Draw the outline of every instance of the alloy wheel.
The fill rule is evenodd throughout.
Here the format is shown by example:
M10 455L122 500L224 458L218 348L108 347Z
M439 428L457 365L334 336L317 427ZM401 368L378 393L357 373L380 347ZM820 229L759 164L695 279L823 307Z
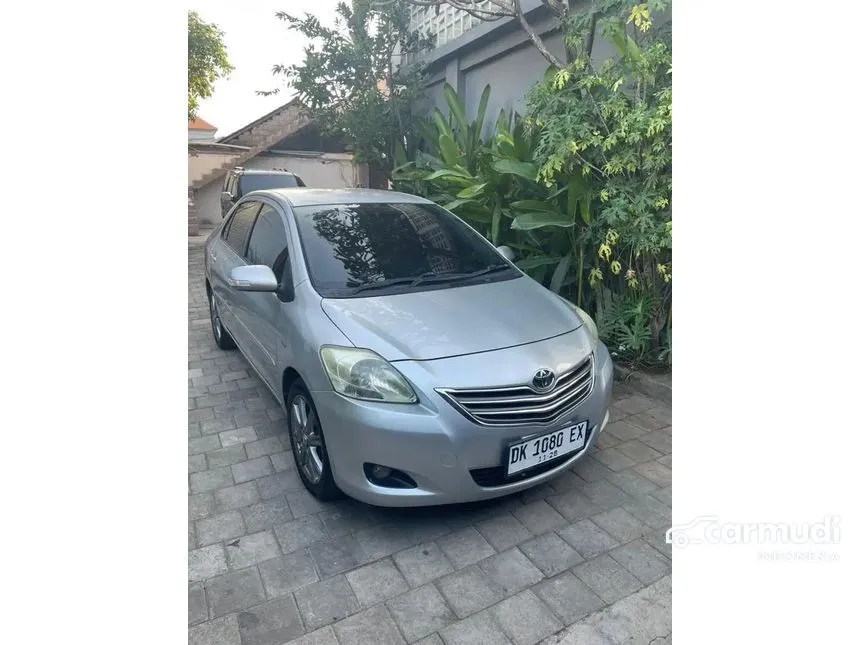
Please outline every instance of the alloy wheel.
M323 476L324 466L323 447L319 422L314 411L309 402L303 395L299 394L292 399L291 411L290 428L296 452L296 459L305 476L313 484L317 484Z
M210 314L213 333L217 341L221 342L221 335L222 331L220 319L218 312L214 294L210 294Z

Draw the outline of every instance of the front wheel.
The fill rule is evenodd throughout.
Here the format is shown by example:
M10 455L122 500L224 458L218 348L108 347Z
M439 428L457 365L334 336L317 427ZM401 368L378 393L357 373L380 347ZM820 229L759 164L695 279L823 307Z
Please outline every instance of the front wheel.
M302 381L298 381L291 386L287 398L288 422L290 440L295 463L304 486L316 497L322 501L331 501L341 496L341 492L335 484L320 422L313 402Z
M236 348L236 344L221 322L220 316L215 298L214 293L209 293L209 299L210 317L213 334L218 347L223 350L230 350Z

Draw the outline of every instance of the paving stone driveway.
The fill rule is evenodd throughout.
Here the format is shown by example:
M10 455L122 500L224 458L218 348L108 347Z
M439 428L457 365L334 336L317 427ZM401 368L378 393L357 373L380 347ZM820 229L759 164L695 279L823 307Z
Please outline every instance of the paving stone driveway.
M239 353L218 350L212 338L203 283L202 237L189 239L189 641L191 645L310 645L416 643L435 645L556 642L565 627L592 629L582 618L611 614L624 598L631 604L645 586L667 585L671 554L662 537L671 520L671 409L619 386L611 413L613 421L597 442L597 449L562 476L529 491L493 502L423 509L379 509L346 499L321 505L304 489L294 467L283 412ZM670 610L659 604L662 618Z

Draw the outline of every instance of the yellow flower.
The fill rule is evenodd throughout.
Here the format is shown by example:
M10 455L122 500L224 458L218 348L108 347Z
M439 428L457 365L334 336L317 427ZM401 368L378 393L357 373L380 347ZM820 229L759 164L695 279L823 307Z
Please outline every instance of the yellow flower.
M606 244L610 245L614 245L618 242L619 237L618 233L613 229L609 229L606 234L605 238L606 240Z
M617 275L620 273L621 269L621 265L619 261L615 260L616 261L611 262L610 267L613 273L613 274Z
M598 255L600 258L608 261L611 256L612 252L611 248L608 244L603 244L599 246Z
M603 280L603 276L602 271L598 268L593 268L590 272L589 279L589 283L593 288L600 284Z

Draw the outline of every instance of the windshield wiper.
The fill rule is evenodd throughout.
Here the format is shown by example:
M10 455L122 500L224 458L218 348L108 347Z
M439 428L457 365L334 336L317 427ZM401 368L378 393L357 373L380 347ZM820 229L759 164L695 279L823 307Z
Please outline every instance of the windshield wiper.
M378 289L401 285L410 285L415 284L424 279L437 275L434 272L430 271L417 276L397 278L385 279L360 285L354 288L351 293L357 293L368 290Z
M381 289L395 286L404 285L415 286L435 282L443 282L467 280L510 268L508 264L496 264L473 272L465 273L446 273L438 274L432 271L425 272L418 276L395 278L381 280L360 285L354 288L350 293L354 294L368 290Z
M424 277L420 277L413 282L414 285L440 281L458 281L471 279L510 268L508 264L495 264L479 270L467 273L432 274Z

